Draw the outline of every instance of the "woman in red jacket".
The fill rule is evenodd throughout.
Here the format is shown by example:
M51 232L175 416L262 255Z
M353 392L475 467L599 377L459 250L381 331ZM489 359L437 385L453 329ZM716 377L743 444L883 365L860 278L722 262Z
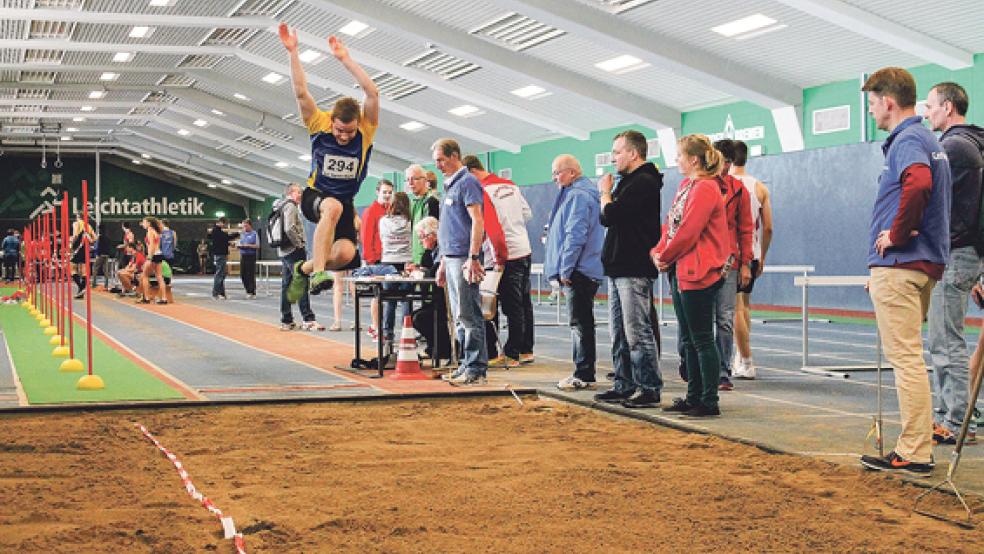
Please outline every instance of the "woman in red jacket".
M691 370L686 399L675 399L672 406L663 410L670 412L679 412L691 417L719 416L718 389L720 361L714 338L715 295L734 262L728 247L728 227L721 193L715 178L722 168L723 158L704 135L689 135L679 139L677 161L680 171L684 176L668 213L665 230L659 243L651 252L652 260L659 270L668 273L674 305L688 368L700 368L699 372Z

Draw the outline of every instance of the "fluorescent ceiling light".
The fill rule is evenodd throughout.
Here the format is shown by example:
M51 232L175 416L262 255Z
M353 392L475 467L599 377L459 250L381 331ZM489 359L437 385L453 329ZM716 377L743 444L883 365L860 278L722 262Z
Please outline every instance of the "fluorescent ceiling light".
M611 73L621 74L647 67L651 65L632 55L625 54L594 64L598 68Z
M737 40L744 40L749 39L786 28L789 25L783 24L778 24L755 31L744 34L734 37L736 41Z
M86 118L82 117L73 117L72 120L74 122L84 122Z
M178 134L182 136L187 136L191 134L191 132L187 130L182 128L177 131Z
M74 139L70 136L62 136L61 139L63 141L71 141Z
M472 105L462 105L448 110L448 112L454 115L461 117L471 117L483 113L480 109Z
M279 168L285 168L289 166L289 163L283 161L279 161L275 163L275 166Z
M413 120L402 124L399 127L409 132L417 132L426 128L428 126L418 121Z
M518 96L518 97L532 100L548 96L552 93L537 85L528 85L511 91L511 94Z
M114 54L112 61L117 63L128 62L132 60L135 54L128 52L118 52Z
M144 153L140 155L142 156L141 157L145 159L151 159L152 157L151 155Z
M300 60L305 63L310 63L318 61L323 58L323 54L317 51L312 49L308 49L299 55Z
M227 179L221 179L221 183L225 185L231 185L231 181Z
M223 116L225 115L224 112L221 111L217 109L213 109L209 110L215 115L219 116Z
M66 133L67 132L78 132L79 130L78 128L74 127L69 127L65 128Z
M118 79L120 75L119 73L111 72L103 72L100 77L100 80L105 81L110 81Z
M303 155L298 156L299 159L306 162L311 160L312 159L311 155L305 154Z
M150 0L149 6L156 7L165 7L171 5L172 0Z
M212 188L213 189L217 188L217 185L213 183L208 183L207 186L208 188Z
M341 28L340 27L339 32L347 35L355 37L359 35L370 28L368 24L355 20L353 20Z
M196 126L200 127L204 127L208 125L208 121L201 119L197 119L192 123Z
M131 159L132 163L136 165L141 165L143 162L137 159Z
M287 79L282 75L275 72L270 72L262 78L263 81L274 85L277 85L285 81Z
M82 106L81 108L80 106L80 111L86 112L90 112L95 110L96 109L92 106Z
M145 38L151 35L154 28L146 26L134 26L131 30L128 36L131 38Z
M249 101L251 99L250 98L238 92L233 94L234 98L245 101Z
M743 18L719 25L711 28L712 31L726 37L732 37L775 24L777 21L762 14L755 14Z
M88 96L89 99L101 99L105 97L106 95L106 91L98 90L90 91L90 92Z

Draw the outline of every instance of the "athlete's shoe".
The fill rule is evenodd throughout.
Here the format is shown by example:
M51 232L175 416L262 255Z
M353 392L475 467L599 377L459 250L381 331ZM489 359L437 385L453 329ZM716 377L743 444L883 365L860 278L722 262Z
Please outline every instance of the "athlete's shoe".
M331 272L327 271L319 271L312 274L310 278L310 294L317 295L323 291L330 290L333 286L333 278Z
M893 451L883 458L875 456L863 455L860 461L865 468L870 470L885 471L895 471L905 473L917 477L927 477L932 473L933 463L919 463L906 460Z
M290 281L287 290L287 299L290 304L294 304L298 302L309 286L309 276L300 271L303 261L297 261L294 265Z

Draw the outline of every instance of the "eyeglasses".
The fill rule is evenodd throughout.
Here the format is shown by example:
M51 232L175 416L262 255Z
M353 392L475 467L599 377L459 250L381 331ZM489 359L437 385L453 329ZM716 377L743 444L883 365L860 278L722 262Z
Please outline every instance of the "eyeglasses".
M552 171L552 176L556 176L555 177L561 174L566 171L570 171L572 170L568 168L564 168L566 169L563 169Z
M411 181L418 180L424 180L428 179L424 176L418 176L414 177L411 177L410 179Z

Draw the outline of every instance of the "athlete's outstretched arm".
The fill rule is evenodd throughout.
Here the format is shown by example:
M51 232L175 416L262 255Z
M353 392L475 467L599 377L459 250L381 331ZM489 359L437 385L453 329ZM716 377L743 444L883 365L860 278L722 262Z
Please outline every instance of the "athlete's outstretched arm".
M337 37L331 36L328 40L332 53L343 65L356 80L365 93L365 98L363 106L364 115L372 125L377 126L379 122L379 91L375 83L360 65L352 59L347 49Z
M318 110L316 102L308 90L305 73L297 51L298 43L296 31L290 29L285 23L280 23L279 28L279 35L282 42L289 53L291 77L293 87L302 121L306 123Z

